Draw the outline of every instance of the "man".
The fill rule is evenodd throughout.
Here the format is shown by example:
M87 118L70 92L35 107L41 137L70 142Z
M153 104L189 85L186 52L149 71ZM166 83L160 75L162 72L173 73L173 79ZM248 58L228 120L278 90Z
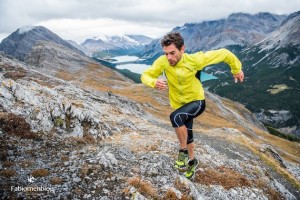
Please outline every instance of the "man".
M200 115L205 110L205 100L204 91L201 83L195 75L206 66L223 62L227 63L230 67L235 81L243 82L244 76L241 63L237 57L229 51L225 49L221 49L213 51L203 52L199 52L192 54L183 53L185 50L184 41L179 32L171 32L164 36L161 41L161 45L165 55L160 56L153 64L153 65L144 71L141 77L141 81L148 86L161 90L169 89L169 98L171 107L176 110L169 116L180 144L180 148L178 158L175 162L175 167L179 169L180 171L185 170L184 175L189 179L193 177L195 173L195 170L199 162L194 156L193 131L192 132L193 123L193 119ZM162 73L166 74L167 82L158 78Z

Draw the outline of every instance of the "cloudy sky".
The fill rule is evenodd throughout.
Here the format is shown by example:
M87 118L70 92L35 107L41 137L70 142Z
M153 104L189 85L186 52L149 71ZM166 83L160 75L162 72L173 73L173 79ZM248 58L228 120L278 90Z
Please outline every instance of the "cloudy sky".
M96 37L102 35L141 34L156 38L160 37L177 26L182 26L184 23L199 22L206 20L225 18L230 14L236 12L243 12L253 14L260 12L268 12L276 14L288 14L300 10L300 0L0 0L0 41L19 28L25 26L40 25L44 26L57 34L64 39L70 39L78 42L82 42L87 38Z

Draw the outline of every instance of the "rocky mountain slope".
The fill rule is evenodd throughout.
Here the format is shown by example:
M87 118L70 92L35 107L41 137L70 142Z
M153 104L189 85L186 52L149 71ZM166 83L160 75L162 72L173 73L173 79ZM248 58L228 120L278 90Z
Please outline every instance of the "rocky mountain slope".
M190 181L185 178L172 167L177 154L178 142L168 120L170 111L166 92L155 91L142 85L134 84L124 79L116 80L109 79L110 71L102 71L100 65L81 72L81 76L64 76L60 74L50 73L42 67L38 68L6 57L1 54L0 59L0 95L0 126L1 154L0 177L1 193L3 198L78 199L192 199L299 199L299 182L300 178L299 165L299 144L285 141L269 135L252 114L241 105L207 92L208 107L205 113L195 121L196 153L201 163L194 180ZM65 57L57 57L60 63L66 62ZM83 81L84 77L92 81Z
M300 78L299 74L300 60L300 11L292 14L284 21L280 27L265 37L265 39L251 47L245 49L236 53L243 63L246 75L246 80L244 86L235 86L231 84L231 76L225 77L219 71L225 71L225 68L214 67L207 70L213 73L218 72L219 81L214 80L204 84L211 89L210 90L216 92L221 95L243 103L254 112L256 113L260 120L277 128L287 133L300 136L299 121L300 114L299 95L300 86L299 85Z
M176 27L171 31L177 31L181 33L185 40L186 50L188 52L193 52L201 50L205 51L219 48L234 45L247 46L252 45L264 39L266 35L274 30L279 27L282 22L287 16L283 15L276 15L268 13L260 13L253 15L242 13L234 13L229 16L225 19L216 20L210 21L206 21L198 23L188 23L180 27ZM145 58L149 58L154 57L161 54L161 48L158 40L155 40L146 46L143 54Z
M38 41L24 58L24 62L0 54L0 192L3 199L116 199L300 199L300 177L300 144L291 142L270 135L251 112L242 105L220 97L206 91L207 108L205 113L195 120L194 130L195 134L196 155L201 162L194 180L188 180L172 167L178 151L178 144L174 131L169 122L170 109L166 91L157 91L140 84L136 84L119 74L96 63L87 57L63 45L48 41Z
M77 50L77 49L61 38L57 35L46 28L42 26L37 26L33 27L24 27L20 28L4 39L2 41L0 44L0 51L2 51L7 55L8 55L12 56L21 60L24 60L25 56L30 52L32 48L37 42L42 41L50 41L54 43L62 45L73 50L74 51L78 51L79 54L81 52Z

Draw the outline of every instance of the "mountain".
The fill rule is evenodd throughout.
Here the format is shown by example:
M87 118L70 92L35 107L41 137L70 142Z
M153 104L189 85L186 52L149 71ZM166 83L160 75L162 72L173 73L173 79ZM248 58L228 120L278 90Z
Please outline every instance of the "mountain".
M151 43L151 42L153 39L149 37L142 35L127 35L128 37L136 41L142 45L146 45L150 43Z
M90 52L96 56L101 57L103 57L103 52L120 55L129 54L135 54L140 52L146 44L149 44L152 40L152 39L146 36L140 35L126 35L118 36L114 35L116 36L103 36L85 40L82 44L83 47L87 48L89 52Z
M30 194L32 198L44 199L75 198L117 199L137 196L141 199L171 198L204 199L238 198L243 199L299 199L299 151L299 145L273 136L267 133L255 116L241 105L206 91L208 105L205 113L194 121L195 149L196 156L201 160L195 179L191 182L185 178L172 167L178 151L177 138L169 122L170 109L166 91L156 91L151 88L125 80L115 80L116 75L98 66L90 66L72 74L49 74L45 67L35 66L6 57L0 52L0 139L1 143L0 152L0 191L3 198L11 199L28 197L28 193L21 189L29 187L28 177L33 180L32 186L43 186ZM65 62L64 57L51 57L56 54L48 54L48 61L53 58L61 63ZM51 42L52 52L57 47ZM78 67L82 63L76 59ZM46 48L50 44L43 43ZM61 54L59 47L57 54ZM63 65L59 69L65 69Z
M245 49L236 54L242 59L246 76L246 82L241 86L233 86L231 76L225 77L219 74L219 80L210 81L204 84L218 94L243 103L258 116L261 121L277 128L284 132L300 136L300 105L298 99L300 99L300 84L299 86L300 77L300 11L292 14L275 30L269 34L264 39L253 46ZM208 70L213 73L220 70L217 68Z
M81 43L76 42L72 40L65 40L74 47L87 55L87 56L92 57L92 52L88 51L90 50L88 49L80 44Z
M25 57L30 51L35 44L40 41L50 41L64 46L68 48L79 52L77 49L61 38L46 28L41 26L34 26L30 27L24 27L20 28L4 39L2 41L0 44L0 51L2 51L6 54L14 57L23 61Z
M299 199L300 179L300 150L299 143L289 141L270 135L253 114L241 104L206 91L207 111L194 120L195 156L201 161L193 181L188 180L174 168L174 162L178 154L178 140L169 121L169 115L172 111L169 105L167 91L158 91L140 84L136 84L120 74L105 67L77 51L52 41L38 41L24 57L24 62L0 52L0 192L3 199L157 199Z
M105 87L111 83L111 81L120 81L120 85L122 85L123 81L130 82L130 79L127 78L113 70L103 66L91 58L87 56L51 31L43 27L33 27L25 33L19 31L23 29L19 29L6 38L0 45L5 48L4 53L37 68L35 69L38 70L58 78L62 78L70 81L73 80L81 80L83 85L91 81L93 81L96 85L100 81L107 83L100 86ZM100 72L102 74L100 78L99 77ZM41 78L36 77L38 81ZM82 73L83 71L87 71L86 73ZM89 73L89 77L85 75Z
M181 33L185 40L185 46L187 52L193 52L201 50L205 51L219 48L234 45L247 46L252 45L262 40L269 33L276 29L282 22L287 16L283 15L278 15L267 13L260 13L253 15L248 14L244 13L234 13L236 14L231 14L228 18L224 19L208 21L204 21L200 23L187 23L181 27L176 27L171 31L176 31ZM161 54L161 48L158 40L154 40L154 41L145 47L144 54L146 58L150 58Z
M266 50L266 49L283 48L299 45L300 38L299 31L299 19L300 11L299 11L292 14L286 19L285 19L281 25L277 30L273 32L265 39L258 44L259 45Z

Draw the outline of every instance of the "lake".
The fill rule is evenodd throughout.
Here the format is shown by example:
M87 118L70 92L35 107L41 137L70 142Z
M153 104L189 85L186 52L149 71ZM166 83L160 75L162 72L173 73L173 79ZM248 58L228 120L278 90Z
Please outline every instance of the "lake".
M135 73L142 74L147 68L151 66L151 65L142 64L132 63L127 63L128 62L132 62L140 60L143 60L138 58L140 57L135 56L131 56L125 55L127 56L119 56L111 58L115 60L117 60L111 63L117 64L116 67L118 69L127 69ZM217 79L217 77L213 75L205 73L206 72L201 72L201 80L202 82L213 79ZM125 61L126 63L127 64L122 64L120 63L124 63ZM118 64L119 62L120 64Z

